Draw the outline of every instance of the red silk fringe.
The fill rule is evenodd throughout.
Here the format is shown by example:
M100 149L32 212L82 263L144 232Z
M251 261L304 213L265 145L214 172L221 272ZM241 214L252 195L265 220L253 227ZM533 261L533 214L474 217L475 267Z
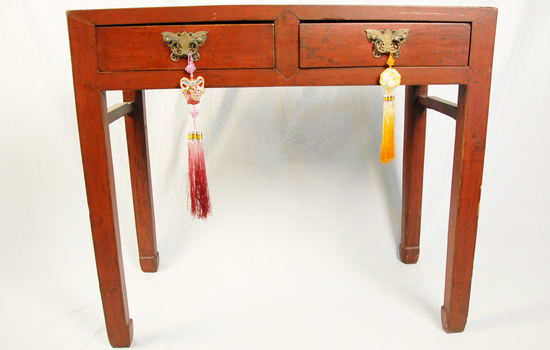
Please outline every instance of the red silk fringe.
M189 135L188 149L189 153L189 171L188 176L189 180L188 184L189 188L189 205L192 216L196 218L206 220L212 211L210 199L204 154L204 151L201 132L191 132Z

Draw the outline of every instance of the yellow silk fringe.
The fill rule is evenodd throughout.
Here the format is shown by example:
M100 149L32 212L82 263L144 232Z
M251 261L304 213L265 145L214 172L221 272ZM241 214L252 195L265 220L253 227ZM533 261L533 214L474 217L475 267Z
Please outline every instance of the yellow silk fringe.
M383 134L381 148L380 160L382 163L389 164L395 157L394 125L395 125L395 101L388 101L384 102L383 113Z

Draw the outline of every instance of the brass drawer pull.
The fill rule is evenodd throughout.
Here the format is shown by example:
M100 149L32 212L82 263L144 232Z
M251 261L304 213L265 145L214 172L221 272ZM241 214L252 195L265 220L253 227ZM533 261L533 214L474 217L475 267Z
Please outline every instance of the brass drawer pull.
M402 44L408 37L409 33L409 29L401 29L396 31L391 29L382 30L380 31L372 29L366 29L367 37L373 44L373 54L375 58L379 58L383 54L388 54L393 51L393 57L398 58L400 55L400 49Z
M189 33L185 32L179 33L165 32L161 33L163 37L164 42L170 47L172 52L170 56L173 61L178 61L182 57L186 58L190 52L194 61L198 61L200 58L198 51L199 47L203 45L207 38L207 31L200 31L195 33Z

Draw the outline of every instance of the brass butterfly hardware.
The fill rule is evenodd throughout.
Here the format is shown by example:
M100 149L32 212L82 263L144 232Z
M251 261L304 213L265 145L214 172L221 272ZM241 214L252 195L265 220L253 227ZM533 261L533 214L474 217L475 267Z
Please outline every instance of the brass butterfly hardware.
M393 56L397 58L401 55L400 50L401 46L409 36L409 29L401 29L396 31L391 29L387 29L379 31L372 29L366 29L367 37L374 45L373 54L375 58L379 58L383 54L390 54L390 52L393 52Z
M170 32L165 32L161 33L163 37L164 42L170 47L172 52L170 57L174 61L178 61L182 57L186 58L190 52L194 61L198 61L200 58L198 51L199 47L203 45L207 38L207 31L200 31L195 33L190 33L184 32L175 34Z

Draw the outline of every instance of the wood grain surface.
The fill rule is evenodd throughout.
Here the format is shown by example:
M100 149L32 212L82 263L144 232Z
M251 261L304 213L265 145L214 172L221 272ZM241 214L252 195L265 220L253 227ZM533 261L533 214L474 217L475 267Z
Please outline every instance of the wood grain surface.
M184 31L189 32L208 31L207 38L203 46L199 48L200 59L196 64L199 69L248 68L272 68L274 64L274 24L246 24L230 25L226 24L212 25L182 25L160 26L130 26L100 27L96 29L98 62L100 71L140 70L183 70L187 64L187 59L183 58L176 62L170 58L171 50L163 41L162 32L180 33Z
M373 45L367 38L365 30L370 29L381 30L390 29L395 30L410 29L408 37L401 47L401 56L396 60L395 67L408 66L468 66L470 35L470 25L462 23L418 23L402 22L366 23L308 23L300 25L300 67L305 68L334 67L353 67L386 66L387 54L377 59L373 55Z

